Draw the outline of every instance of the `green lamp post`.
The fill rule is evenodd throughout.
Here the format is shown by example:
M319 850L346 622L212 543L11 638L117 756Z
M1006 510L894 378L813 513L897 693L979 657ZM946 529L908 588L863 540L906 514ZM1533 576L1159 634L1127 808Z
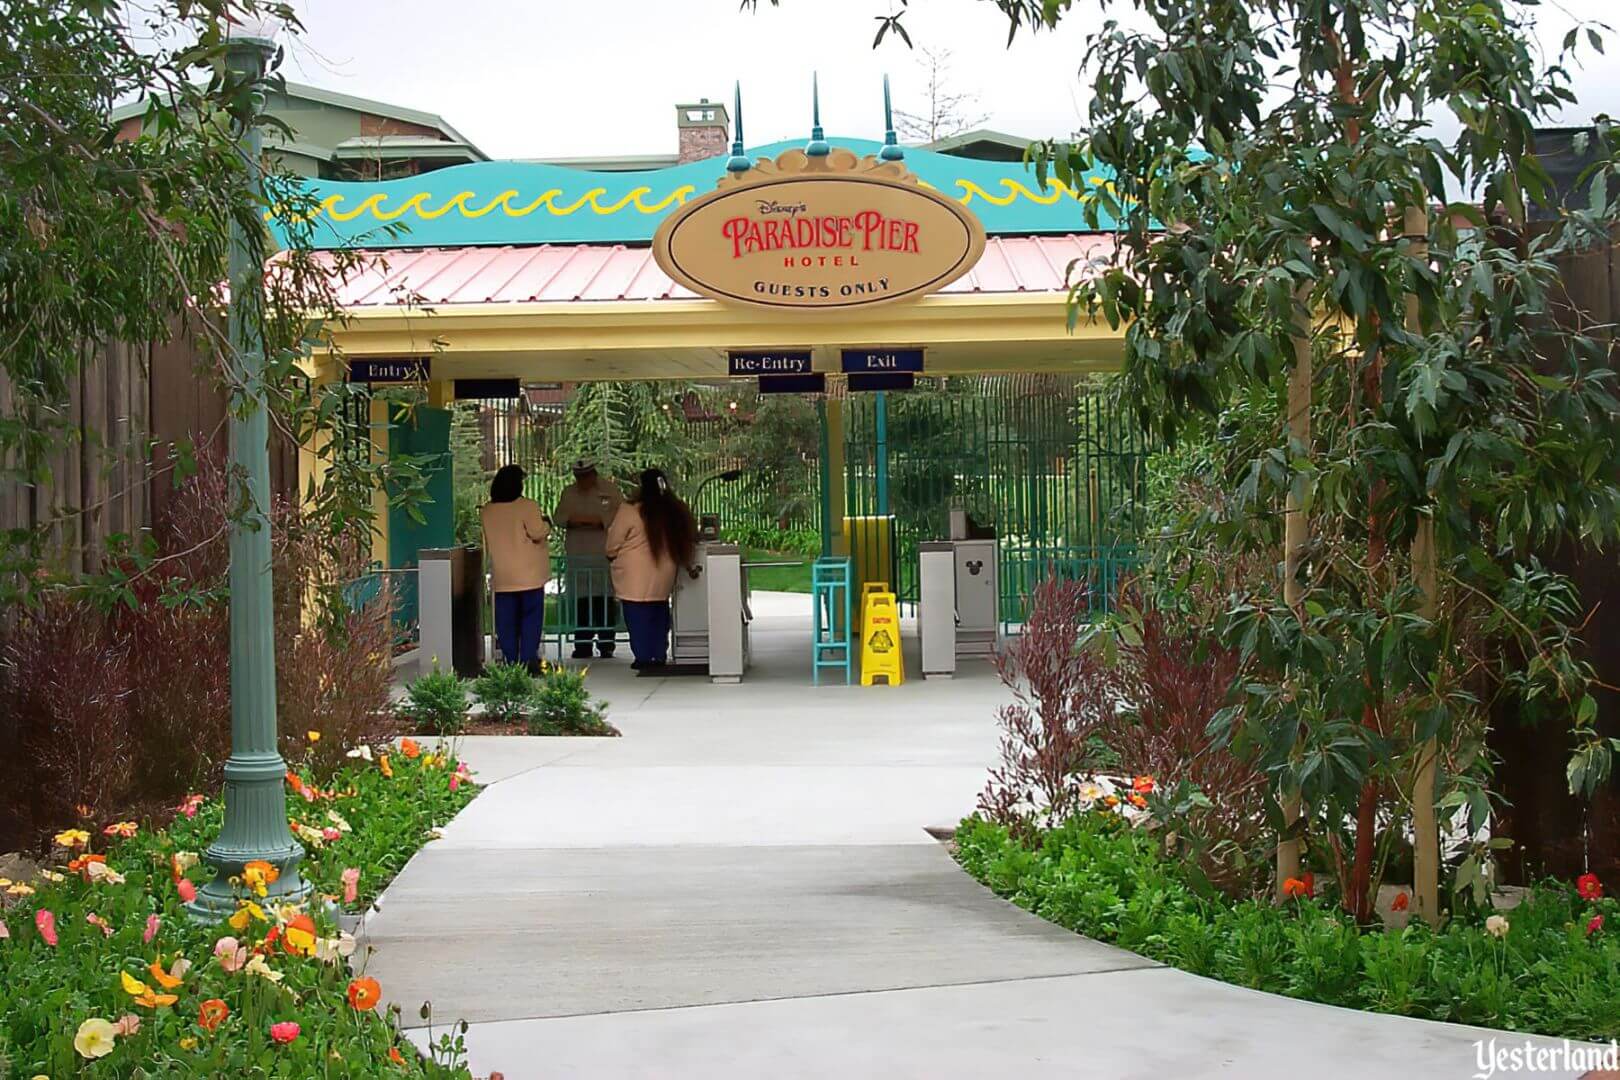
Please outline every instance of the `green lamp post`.
M198 892L189 909L195 919L211 922L235 911L241 890L231 882L249 861L262 860L279 869L279 877L269 888L268 899L284 902L302 900L311 890L297 872L304 851L289 831L284 783L286 764L278 750L270 528L267 513L269 485L268 424L262 338L247 301L261 285L257 249L233 219L229 249L229 364L238 387L229 425L233 517L229 538L229 608L232 751L224 767L225 819L219 836L204 853L216 876ZM271 30L232 25L225 64L233 76L260 85L276 48ZM255 89L252 110L239 135L245 169L240 180L250 192L260 186L262 141L256 117L263 106L263 90Z

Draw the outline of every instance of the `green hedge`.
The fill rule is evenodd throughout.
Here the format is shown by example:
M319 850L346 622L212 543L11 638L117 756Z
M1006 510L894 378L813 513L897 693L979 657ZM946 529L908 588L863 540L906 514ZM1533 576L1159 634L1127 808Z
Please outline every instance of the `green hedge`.
M1364 930L1353 925L1341 911L1304 898L1279 906L1201 894L1160 851L1157 835L1134 829L1112 813L1092 811L1041 835L1034 848L1026 848L998 826L970 817L957 832L958 860L967 871L1005 899L1059 925L1190 972L1285 996L1360 1009L1579 1039L1620 1038L1620 920L1614 899L1582 900L1571 884L1549 882L1535 888L1521 905L1503 913L1508 931L1496 938L1478 920L1458 917L1436 932L1416 921L1404 930Z

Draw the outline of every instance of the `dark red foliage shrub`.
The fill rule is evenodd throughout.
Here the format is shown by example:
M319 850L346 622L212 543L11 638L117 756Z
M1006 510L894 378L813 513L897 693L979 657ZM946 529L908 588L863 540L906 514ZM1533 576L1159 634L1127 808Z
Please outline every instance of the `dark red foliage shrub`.
M1149 607L1133 622L1135 643L1121 642L1110 676L1119 707L1101 734L1129 774L1153 776L1162 790L1183 783L1197 789L1208 802L1189 807L1175 824L1207 874L1218 887L1241 893L1250 874L1264 871L1263 850L1269 839L1264 813L1265 776L1252 765L1209 737L1206 727L1221 707L1240 666L1236 653L1174 625L1170 616Z
M17 616L0 646L0 848L22 847L74 822L83 805L97 821L174 805L187 792L216 787L230 747L229 612L227 586L226 474L219 464L204 463L155 529L160 559L134 586L136 604L105 612L71 589L43 593L40 602ZM279 725L285 750L327 775L347 748L371 733L388 702L392 627L387 600L352 612L333 602L364 567L358 544L328 545L307 531L295 508L281 505L272 508ZM310 746L308 731L321 731L322 741Z
M1020 834L1067 818L1082 807L1079 789L1094 769L1092 738L1113 706L1106 672L1095 651L1078 646L1088 608L1085 583L1050 577L1035 589L1022 635L1011 642L996 658L997 673L1013 693L1014 703L998 709L997 718L1002 729L1000 765L994 769L978 803L982 814Z
M81 816L100 817L121 806L128 793L133 766L128 719L129 689L125 651L108 616L94 607L59 593L45 593L36 607L19 612L0 650L0 842L0 851L25 846L42 829L68 827Z

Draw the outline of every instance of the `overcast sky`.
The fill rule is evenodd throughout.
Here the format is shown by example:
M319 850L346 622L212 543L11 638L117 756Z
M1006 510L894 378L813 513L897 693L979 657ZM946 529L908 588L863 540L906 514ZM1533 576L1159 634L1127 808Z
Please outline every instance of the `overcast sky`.
M296 0L307 30L292 46L285 73L292 80L439 114L492 157L559 157L667 153L675 150L674 104L704 97L729 101L734 79L743 85L745 133L751 145L808 133L811 71L820 72L823 125L831 135L881 137L881 75L890 73L897 107L917 110L924 80L913 53L892 37L873 51L874 15L890 10L892 0L783 0L783 8L741 14L737 0ZM955 89L974 94L987 126L1030 138L1069 133L1080 119L1086 95L1076 73L1086 33L1100 21L1091 9L1067 18L1056 33L1023 34L1008 48L1004 17L986 0L913 0L905 20L915 43L952 51ZM1581 108L1563 122L1580 122L1601 111L1620 116L1620 40L1610 39L1612 60L1594 56L1575 77ZM1618 0L1561 0L1543 6L1538 31L1544 46L1554 52L1576 18L1620 20Z

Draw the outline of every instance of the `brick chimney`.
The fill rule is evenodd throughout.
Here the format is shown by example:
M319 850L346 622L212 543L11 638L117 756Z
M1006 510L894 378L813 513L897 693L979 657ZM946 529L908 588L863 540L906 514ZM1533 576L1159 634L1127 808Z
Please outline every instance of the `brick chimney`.
M697 104L677 104L678 162L683 163L723 155L728 152L730 118L725 106L702 98Z

